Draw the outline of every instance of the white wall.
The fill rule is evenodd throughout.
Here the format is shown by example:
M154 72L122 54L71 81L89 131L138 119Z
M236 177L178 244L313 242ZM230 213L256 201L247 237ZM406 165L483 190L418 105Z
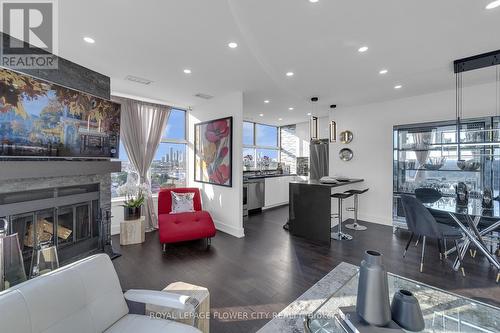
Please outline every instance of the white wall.
M195 107L189 114L189 145L188 149L189 181L189 186L199 187L202 191L203 206L205 210L209 211L215 223L217 229L237 237L244 237L243 220L242 197L242 161L241 163L242 149L243 111L243 93L237 92L224 96L215 98L202 105ZM226 187L194 182L193 170L194 152L194 124L200 122L226 117L233 116L233 135L232 166L232 187Z
M309 157L310 131L310 125L308 120L307 122L297 123L296 126L296 134L299 139L299 144L297 157ZM318 124L319 138L322 139L329 138L329 117L318 117Z
M352 143L348 145L337 143L330 145L330 175L341 175L358 178L364 178L365 182L356 187L369 187L371 189L360 197L359 218L367 221L390 225L392 221L392 163L393 159L392 152L393 143L392 138L392 130L395 125L433 121L450 120L455 119L455 90L448 91L379 103L345 108L338 107L334 113L338 133L347 129L353 131L354 139ZM495 85L489 84L464 88L464 118L495 115ZM339 149L349 147L354 151L354 159L348 162L341 161L338 156Z

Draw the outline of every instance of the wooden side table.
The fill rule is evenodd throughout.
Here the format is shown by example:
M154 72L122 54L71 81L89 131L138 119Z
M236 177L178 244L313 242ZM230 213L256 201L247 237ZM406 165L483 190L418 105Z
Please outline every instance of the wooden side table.
M196 327L204 333L209 333L210 305L210 295L207 288L198 286L183 282L174 282L163 289L163 291L188 296L193 297L199 302L198 313L199 314L198 323ZM163 315L168 315L168 319L183 323L190 325L193 325L192 318L178 318L179 311L162 307L151 305L146 305L146 314L155 313Z
M124 245L139 244L145 242L145 218L143 215L140 219L134 220L128 220L120 222L120 245Z

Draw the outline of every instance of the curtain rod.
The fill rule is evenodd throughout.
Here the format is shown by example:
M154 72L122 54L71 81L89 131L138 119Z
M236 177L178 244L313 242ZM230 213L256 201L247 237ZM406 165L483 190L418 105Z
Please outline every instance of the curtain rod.
M158 104L170 107L174 109L183 110L183 111L187 111L191 108L189 107L183 107L172 105L172 104L165 101L159 100L143 97L141 97L129 94L113 91L111 92L111 97L115 96L118 97L124 98L131 99L148 103L151 103Z

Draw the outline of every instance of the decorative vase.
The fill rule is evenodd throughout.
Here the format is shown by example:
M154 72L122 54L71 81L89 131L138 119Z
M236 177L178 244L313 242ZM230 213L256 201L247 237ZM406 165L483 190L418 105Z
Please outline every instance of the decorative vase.
M467 207L468 205L469 194L467 186L464 182L459 182L456 187L455 192L456 190L456 205L462 207Z
M483 190L482 207L485 209L492 209L493 207L493 196L492 191L490 188L486 188Z
M410 292L406 290L398 290L394 295L391 306L392 318L394 321L404 329L416 332L424 330L425 324L422 312L418 301L416 297Z
M376 251L366 251L364 260L361 262L359 276L356 311L359 316L368 323L375 326L385 326L391 322L391 310L390 305L387 272L382 262L382 254Z
M141 216L141 206L137 207L124 207L124 220L128 221L129 220L136 220L140 218Z

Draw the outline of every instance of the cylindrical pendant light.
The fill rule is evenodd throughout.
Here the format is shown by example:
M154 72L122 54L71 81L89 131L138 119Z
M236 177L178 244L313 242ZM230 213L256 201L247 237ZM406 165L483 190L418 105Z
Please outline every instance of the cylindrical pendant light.
M331 143L335 143L336 142L337 132L337 125L335 121L333 120L330 123L330 141ZM333 118L333 111L336 107L336 105L332 104L334 105L330 105L332 117Z
M311 100L311 107L310 128L310 139L313 140L317 140L318 138L318 117L315 116L314 109L314 104L320 99L317 97L312 97Z

